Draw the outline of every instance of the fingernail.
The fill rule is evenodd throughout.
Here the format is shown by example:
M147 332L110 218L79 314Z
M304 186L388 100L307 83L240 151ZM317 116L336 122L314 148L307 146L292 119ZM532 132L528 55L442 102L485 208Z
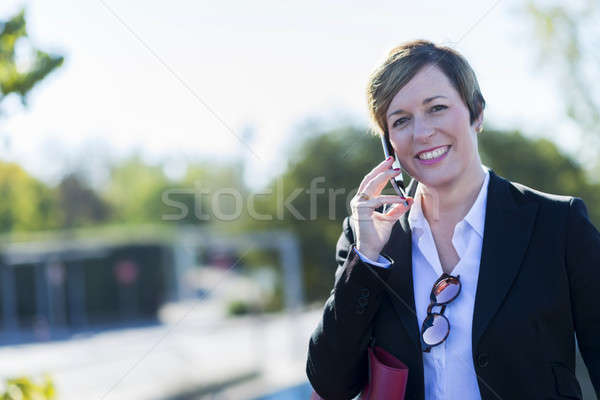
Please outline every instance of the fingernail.
M400 171L402 169L400 168L395 168L392 170L396 171Z
M387 161L389 161L394 157L390 156L385 160Z

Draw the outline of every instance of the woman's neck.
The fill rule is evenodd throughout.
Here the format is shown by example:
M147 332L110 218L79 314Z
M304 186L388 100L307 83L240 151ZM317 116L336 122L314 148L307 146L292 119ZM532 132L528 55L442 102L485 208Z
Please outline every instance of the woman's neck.
M422 194L421 205L424 215L431 226L441 221L450 223L454 226L458 222L464 218L474 203L480 191L485 178L485 172L482 167L480 161L476 165L461 176L459 181L443 186L429 187L420 183L418 189Z

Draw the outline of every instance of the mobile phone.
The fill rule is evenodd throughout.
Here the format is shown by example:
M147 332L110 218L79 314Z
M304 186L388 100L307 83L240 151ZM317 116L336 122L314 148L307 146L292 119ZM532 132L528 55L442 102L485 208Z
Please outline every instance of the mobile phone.
M385 135L380 135L382 145L384 154L386 159L390 156L390 152L394 152L394 161L391 168L402 168L397 156L388 140L386 139ZM398 195L404 198L407 197L404 191L405 186L402 174L390 179L390 183Z

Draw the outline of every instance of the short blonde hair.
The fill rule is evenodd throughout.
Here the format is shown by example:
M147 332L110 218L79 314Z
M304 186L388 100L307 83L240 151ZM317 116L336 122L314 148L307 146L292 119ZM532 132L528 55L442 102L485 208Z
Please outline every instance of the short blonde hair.
M405 86L424 66L435 65L443 72L457 91L469 110L471 125L485 108L485 101L480 91L476 76L466 59L455 50L444 46L439 46L429 41L423 40L414 40L400 45L392 49L383 63L371 73L367 87L367 99L369 114L373 126L372 133L377 134L383 134L388 138L388 130L386 118L386 113L392 100L399 90Z

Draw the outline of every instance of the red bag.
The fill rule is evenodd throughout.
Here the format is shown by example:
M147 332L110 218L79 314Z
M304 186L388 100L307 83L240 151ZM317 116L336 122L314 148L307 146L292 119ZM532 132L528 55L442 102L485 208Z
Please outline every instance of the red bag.
M363 390L359 398L361 400L403 400L405 396L406 387L408 375L408 367L394 356L380 347L374 347L368 346L369 368L369 381ZM313 391L311 396L311 400L325 400Z

